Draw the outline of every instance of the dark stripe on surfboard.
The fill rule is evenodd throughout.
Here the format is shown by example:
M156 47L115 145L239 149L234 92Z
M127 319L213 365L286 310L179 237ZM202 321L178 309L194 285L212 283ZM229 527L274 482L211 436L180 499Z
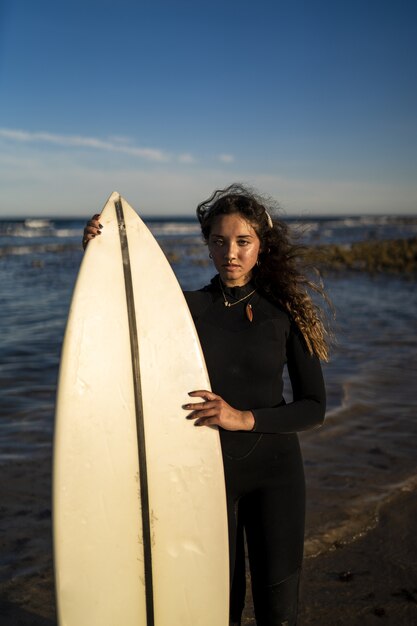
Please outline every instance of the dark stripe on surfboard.
M139 459L139 476L141 503L144 561L146 608L146 626L154 626L154 614L153 591L151 537L150 518L145 439L139 356L138 338L134 300L134 296L129 251L122 203L120 198L114 202L118 223L123 264L127 305L132 362L137 432Z

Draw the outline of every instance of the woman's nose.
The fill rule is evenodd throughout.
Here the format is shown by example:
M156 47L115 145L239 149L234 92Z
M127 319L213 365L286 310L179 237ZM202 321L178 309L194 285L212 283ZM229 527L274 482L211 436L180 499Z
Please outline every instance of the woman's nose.
M231 243L225 248L224 253L225 259L230 260L236 258L236 253L235 246Z

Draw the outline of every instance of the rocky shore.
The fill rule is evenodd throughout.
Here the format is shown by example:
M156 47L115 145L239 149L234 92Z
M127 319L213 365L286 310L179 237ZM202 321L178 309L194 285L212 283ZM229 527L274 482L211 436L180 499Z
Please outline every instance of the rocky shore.
M329 271L347 271L377 273L384 272L411 275L417 273L417 237L405 239L385 240L370 240L341 245L331 244L305 248L305 259L310 263L324 272Z
M383 240L370 239L346 244L322 244L305 246L301 248L300 253L306 264L319 269L322 274L348 272L378 274L387 273L412 277L417 274L417 237L410 238ZM166 256L174 268L185 260L192 265L207 267L211 263L206 254L202 254L202 248L183 240L181 244L174 247L162 244Z

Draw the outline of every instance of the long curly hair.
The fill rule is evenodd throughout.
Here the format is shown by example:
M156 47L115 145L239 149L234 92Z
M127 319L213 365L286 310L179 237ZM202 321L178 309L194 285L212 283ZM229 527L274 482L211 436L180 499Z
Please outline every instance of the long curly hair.
M214 219L220 215L239 213L252 225L261 242L258 264L253 269L253 280L258 290L288 313L304 338L308 351L326 362L329 357L329 333L324 309L312 300L312 293L319 294L331 308L331 304L316 271L304 261L305 247L297 243L295 234L291 232L287 224L276 216L281 207L271 198L262 196L251 188L235 182L226 188L217 190L206 200L199 204L196 211L204 239L207 244Z

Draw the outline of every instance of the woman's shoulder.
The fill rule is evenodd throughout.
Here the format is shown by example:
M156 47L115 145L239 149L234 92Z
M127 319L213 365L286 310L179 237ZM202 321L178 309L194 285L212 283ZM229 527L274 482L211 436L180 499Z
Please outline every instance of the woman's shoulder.
M283 323L291 325L291 319L288 313L276 302L265 294L261 294L260 299L259 305L263 312L268 318L272 319L276 319Z

